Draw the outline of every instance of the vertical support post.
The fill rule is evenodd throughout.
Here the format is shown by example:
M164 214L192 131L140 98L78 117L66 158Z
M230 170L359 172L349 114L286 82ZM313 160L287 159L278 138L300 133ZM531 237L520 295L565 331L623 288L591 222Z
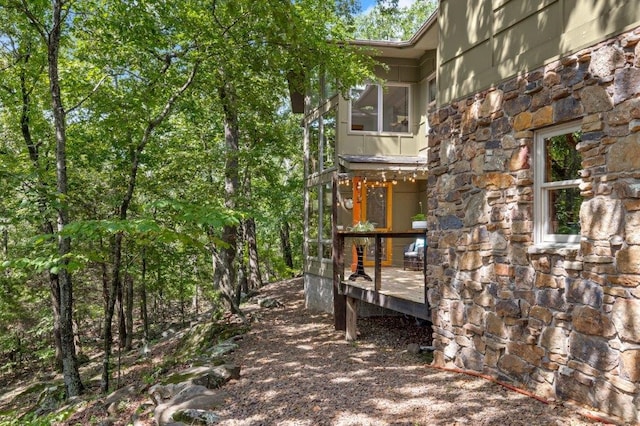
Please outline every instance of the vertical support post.
M357 338L357 314L358 300L351 297L346 297L346 324L345 337L347 341L355 341Z
M428 312L430 312L430 308L428 305L428 289L427 272L428 246L427 235L427 231L425 228L423 238L424 238L424 242L423 267L424 289L424 304Z
M337 222L338 211L337 207L338 201L338 176L335 171L332 178L332 266L333 268L332 281L334 316L334 328L341 331L346 329L346 296L340 293L340 285L342 278L344 259L344 238L338 233Z
M376 233L375 238L375 245L374 250L375 254L374 259L374 288L376 292L381 291L381 266L382 250L381 235Z

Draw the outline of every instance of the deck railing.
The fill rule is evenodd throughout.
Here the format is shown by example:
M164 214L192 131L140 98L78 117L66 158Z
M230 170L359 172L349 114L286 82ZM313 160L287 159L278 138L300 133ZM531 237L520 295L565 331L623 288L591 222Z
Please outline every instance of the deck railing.
M343 329L343 325L346 319L342 318L346 303L341 290L344 284L358 286L354 282L352 285L345 273L345 242L349 240L368 238L373 242L373 278L364 270L362 249L358 249L356 271L350 275L353 279L370 279L373 284L373 291L377 294L383 290L382 272L383 262L383 239L390 238L401 238L413 241L419 238L425 238L424 253L422 259L423 299L423 303L426 303L426 254L427 248L425 231L416 230L408 231L374 231L358 232L342 230L335 230L333 244L333 276L334 298L334 310L337 329Z

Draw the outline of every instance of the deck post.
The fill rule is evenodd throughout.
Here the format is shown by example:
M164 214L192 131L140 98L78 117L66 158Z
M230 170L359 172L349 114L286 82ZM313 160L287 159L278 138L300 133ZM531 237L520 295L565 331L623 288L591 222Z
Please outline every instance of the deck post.
M344 238L338 233L337 224L338 211L337 207L338 203L338 175L334 172L332 180L332 264L333 268L332 281L334 317L334 326L335 330L345 331L346 327L346 296L340 293L340 283L342 279L344 259Z
M374 258L374 288L377 293L381 290L381 278L382 270L381 266L382 252L382 240L380 235L376 233L375 237Z
M345 337L347 341L355 341L357 338L357 315L358 299L350 297L346 297L346 324Z

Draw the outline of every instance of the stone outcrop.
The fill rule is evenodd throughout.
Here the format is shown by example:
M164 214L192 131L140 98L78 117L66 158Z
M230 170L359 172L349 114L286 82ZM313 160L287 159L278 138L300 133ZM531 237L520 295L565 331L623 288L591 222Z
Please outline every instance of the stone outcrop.
M634 423L640 422L640 239L640 49L638 45L640 30L634 30L504 82L492 88L443 106L430 114L428 202L429 221L428 296L433 312L435 363L478 371L511 381L547 397L576 400ZM582 239L579 246L545 247L533 245L534 176L534 134L540 128L568 122L581 124L582 140L576 148L582 154L581 193L584 200L580 212Z

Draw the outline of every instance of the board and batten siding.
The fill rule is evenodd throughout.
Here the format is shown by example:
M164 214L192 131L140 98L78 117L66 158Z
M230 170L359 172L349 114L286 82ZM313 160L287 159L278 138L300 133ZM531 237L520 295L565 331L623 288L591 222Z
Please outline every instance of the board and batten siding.
M636 0L487 0L477 1L441 0L438 21L440 25L439 45L438 104L443 105L460 98L495 85L501 81L549 62L640 24L640 3Z

